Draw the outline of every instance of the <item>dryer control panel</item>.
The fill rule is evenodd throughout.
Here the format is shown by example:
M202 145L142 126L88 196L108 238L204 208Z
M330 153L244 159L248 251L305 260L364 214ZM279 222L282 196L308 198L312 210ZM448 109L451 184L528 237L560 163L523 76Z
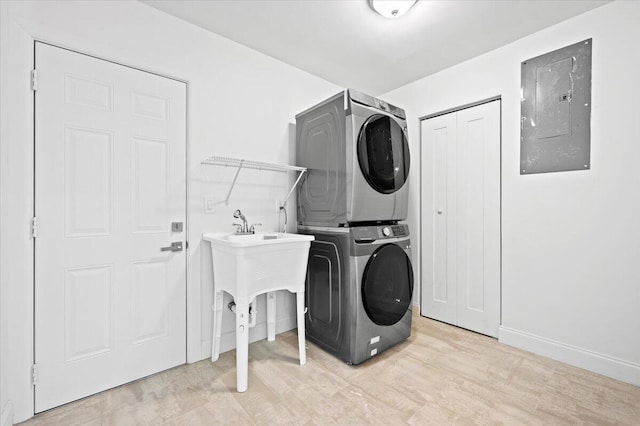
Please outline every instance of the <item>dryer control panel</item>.
M373 107L391 114L402 119L406 119L405 111L401 108L395 106L384 101L351 89L348 89L347 91L350 100L368 106Z

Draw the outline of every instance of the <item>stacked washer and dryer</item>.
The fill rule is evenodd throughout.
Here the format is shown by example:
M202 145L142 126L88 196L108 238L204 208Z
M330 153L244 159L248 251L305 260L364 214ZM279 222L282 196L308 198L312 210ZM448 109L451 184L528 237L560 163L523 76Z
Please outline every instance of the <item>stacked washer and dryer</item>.
M410 237L407 225L398 222L406 219L408 206L408 179L410 160L406 131L406 117L403 110L376 98L348 89L297 115L296 155L298 164L309 170L298 194L298 232L316 236L310 247L306 285L306 338L349 364L359 364L409 337L411 329L411 302L413 291L413 273L410 257Z

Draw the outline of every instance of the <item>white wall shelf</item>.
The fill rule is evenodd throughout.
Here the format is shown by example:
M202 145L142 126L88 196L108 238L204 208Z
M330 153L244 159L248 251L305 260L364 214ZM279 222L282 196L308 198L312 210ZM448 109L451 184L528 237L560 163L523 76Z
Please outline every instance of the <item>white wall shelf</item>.
M200 162L204 165L209 165L229 167L237 167L237 170L228 192L224 201L228 205L229 198L233 190L240 172L243 168L248 169L253 169L286 173L291 172L297 172L299 173L297 178L281 205L285 206L290 197L306 172L308 168L288 165L282 165L271 163L248 160L229 157L217 156L212 156Z

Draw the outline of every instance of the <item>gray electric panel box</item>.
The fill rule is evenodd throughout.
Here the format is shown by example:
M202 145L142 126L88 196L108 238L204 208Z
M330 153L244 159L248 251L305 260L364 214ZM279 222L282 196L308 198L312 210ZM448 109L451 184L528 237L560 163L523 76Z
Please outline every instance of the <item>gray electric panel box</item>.
M520 174L526 174L578 170L588 170L590 166L591 73L592 40L588 39L578 43L522 62L521 69L522 96L521 103L521 129Z

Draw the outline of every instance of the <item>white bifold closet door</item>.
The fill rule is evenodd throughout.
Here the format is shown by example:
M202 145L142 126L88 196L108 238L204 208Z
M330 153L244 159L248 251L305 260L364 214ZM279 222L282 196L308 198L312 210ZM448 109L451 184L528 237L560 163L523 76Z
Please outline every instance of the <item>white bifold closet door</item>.
M186 251L160 251L174 242L186 243L184 228L172 230L171 222L186 222L186 87L184 83L41 43L36 43L37 89L35 93L35 210L37 221L35 244L35 358L37 373L35 388L35 411L39 412L186 362Z
M421 136L422 268L421 311L422 315L497 338L500 316L500 101L497 100L421 121Z

